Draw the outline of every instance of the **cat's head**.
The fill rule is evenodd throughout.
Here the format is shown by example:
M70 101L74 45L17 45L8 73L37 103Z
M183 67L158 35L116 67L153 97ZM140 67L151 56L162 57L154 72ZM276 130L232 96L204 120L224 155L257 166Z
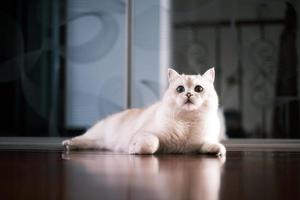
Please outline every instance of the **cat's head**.
M213 84L214 84L215 72L214 68L208 70L202 75L183 75L185 74L179 75L176 71L172 69L168 69L168 74L169 86L164 96L163 101L168 103L170 105L176 110L181 109L188 111L199 110L202 108L206 108L210 106L217 107L218 102L218 98Z

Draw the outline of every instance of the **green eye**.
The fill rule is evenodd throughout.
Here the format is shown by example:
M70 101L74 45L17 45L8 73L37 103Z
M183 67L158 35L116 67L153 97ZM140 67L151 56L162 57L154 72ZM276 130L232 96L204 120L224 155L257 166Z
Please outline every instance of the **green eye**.
M199 85L197 85L196 87L195 85L194 91L199 93L203 91L203 87Z
M181 93L185 91L185 90L184 86L181 85L177 87L176 90L178 93Z

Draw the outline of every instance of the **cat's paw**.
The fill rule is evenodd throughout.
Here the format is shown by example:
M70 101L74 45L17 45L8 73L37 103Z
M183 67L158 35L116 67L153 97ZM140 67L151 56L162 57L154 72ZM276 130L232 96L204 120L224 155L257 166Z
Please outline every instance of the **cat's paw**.
M144 143L143 143L134 142L130 144L128 152L130 154L151 154L155 153L155 149L150 146L152 145L148 145Z
M66 140L62 141L63 148L64 147L67 151L69 148L70 140Z
M159 141L157 137L156 136L148 135L146 136L136 136L131 142L129 146L128 153L131 154L154 154L157 150L159 145Z
M224 146L220 143L206 143L202 145L201 152L206 153L212 154L216 154L218 156L225 156L226 154L226 150Z
M142 152L142 148L141 145L136 142L132 143L131 143L129 147L128 153L131 154L142 154L143 150Z
M67 139L69 140L64 140L62 143L63 147L67 150L71 150L72 148L72 139Z
M215 153L216 151L216 155L221 156L225 156L226 154L226 148L223 146L225 145L219 144L218 143L216 148L215 146L216 150Z

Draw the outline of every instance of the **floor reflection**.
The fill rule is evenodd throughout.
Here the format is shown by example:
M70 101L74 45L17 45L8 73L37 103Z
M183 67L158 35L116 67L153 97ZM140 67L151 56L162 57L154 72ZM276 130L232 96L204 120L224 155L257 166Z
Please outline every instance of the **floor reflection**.
M78 199L86 198L109 199L197 199L216 200L219 196L221 173L225 158L211 157L200 155L166 155L150 156L121 155L106 153L106 154L93 152L89 153L71 152L67 154L65 153L61 156L65 160L64 164L67 170L65 179L67 184L66 192L67 198Z

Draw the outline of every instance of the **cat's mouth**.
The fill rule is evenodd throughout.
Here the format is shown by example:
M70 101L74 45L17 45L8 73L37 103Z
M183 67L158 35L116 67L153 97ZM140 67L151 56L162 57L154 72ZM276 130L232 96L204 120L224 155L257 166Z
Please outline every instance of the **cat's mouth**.
M183 109L190 111L195 110L197 108L194 102L189 98L184 102L183 107Z
M185 103L185 104L190 105L191 104L195 104L189 99L187 99Z

